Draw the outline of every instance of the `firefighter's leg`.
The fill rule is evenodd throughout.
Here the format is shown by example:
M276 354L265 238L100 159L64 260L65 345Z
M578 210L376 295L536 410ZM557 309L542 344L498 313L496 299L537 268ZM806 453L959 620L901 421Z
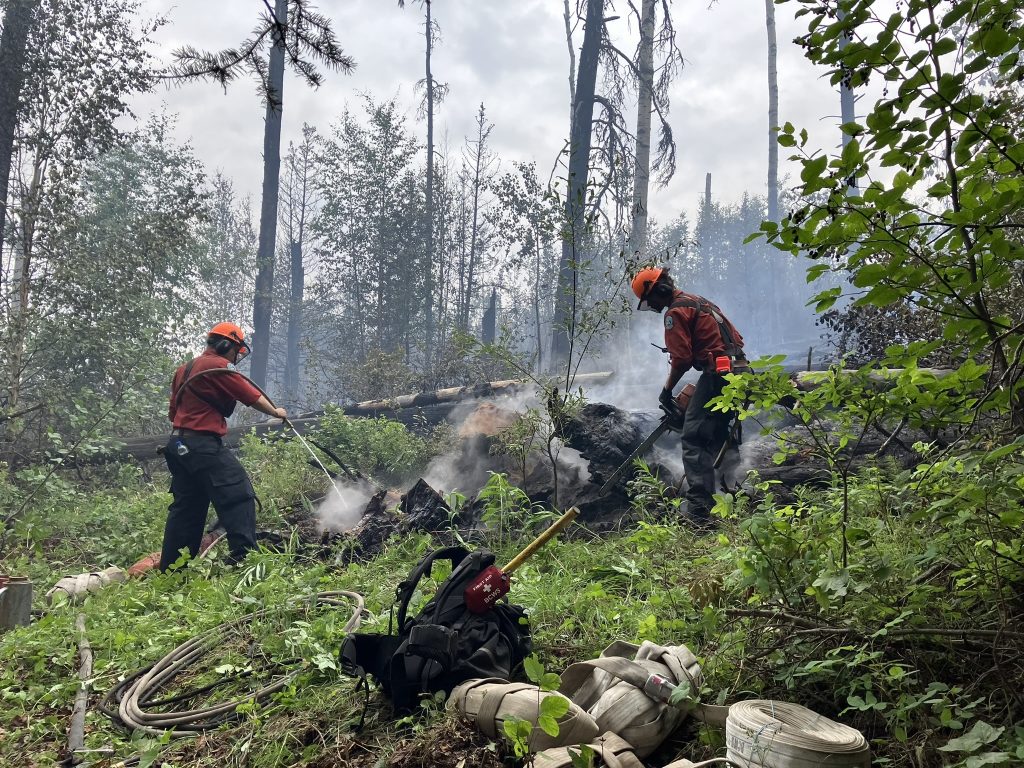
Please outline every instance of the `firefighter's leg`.
M217 461L208 476L208 490L218 517L225 530L229 547L228 563L239 563L256 545L255 494L247 474L237 459L228 450L221 447L217 455Z
M713 494L715 490L715 460L722 445L727 438L730 421L730 414L710 410L706 407L709 400L720 395L725 379L713 373L704 373L700 378L688 408L681 437L682 455L688 486L686 495L688 516L698 522L706 522L710 516L710 511L714 504Z
M174 498L168 510L161 553L160 570L167 570L180 556L180 550L186 549L193 558L198 554L210 500L202 478L191 471L192 462L178 456L176 452L176 440L171 440L164 452L164 456L171 474L171 491Z

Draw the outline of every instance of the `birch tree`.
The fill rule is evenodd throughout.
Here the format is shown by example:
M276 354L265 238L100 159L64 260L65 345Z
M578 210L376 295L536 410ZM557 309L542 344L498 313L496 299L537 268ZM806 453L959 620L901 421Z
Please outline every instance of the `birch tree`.
M635 252L643 252L646 239L650 177L652 169L651 154L651 127L653 113L659 116L660 134L653 169L659 171L658 181L665 185L675 172L675 147L670 123L667 118L669 110L669 86L683 66L683 56L676 43L676 34L667 0L643 0L639 14L633 9L640 31L640 39L634 60L630 62L624 54L609 42L604 45L610 64L627 61L627 69L637 89L637 109L630 232L630 247ZM660 5L662 12L661 24L657 24L657 10ZM656 57L661 58L656 67Z
M779 125L778 102L777 49L775 15L775 0L765 0L765 10L767 41L768 126L768 167L767 190L767 213L769 221L778 222L778 139L777 130Z

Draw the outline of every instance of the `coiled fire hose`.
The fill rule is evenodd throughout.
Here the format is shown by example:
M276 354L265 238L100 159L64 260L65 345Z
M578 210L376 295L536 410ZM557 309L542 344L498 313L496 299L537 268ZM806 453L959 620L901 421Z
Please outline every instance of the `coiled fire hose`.
M720 721L723 713L727 747L727 759L742 768L807 768L824 765L834 768L868 768L871 762L869 747L863 735L855 729L838 723L795 703L765 700L740 701L728 707L699 707L693 714L706 722Z
M712 726L725 728L728 751L725 760L741 768L810 768L818 766L833 768L869 768L871 761L869 745L859 730L838 723L795 703L764 700L747 700L728 706L697 705L691 712L694 717ZM610 673L641 689L651 698L669 704L676 686L660 675L653 675L641 665L622 657L604 657L587 662L592 666Z
M139 670L108 691L100 705L100 710L117 723L128 729L160 737L169 730L173 737L195 736L206 730L220 725L236 717L238 707L243 704L260 702L289 685L304 670L305 664L284 674L254 691L225 702L202 708L169 710L163 708L190 700L245 674L225 678L209 685L159 700L157 696L178 675L220 646L231 631L280 610L276 608L267 608L223 623L184 642L151 666ZM343 606L354 602L352 614L343 628L344 633L352 633L360 626L364 605L363 596L351 591L330 591L314 595L308 601L309 605Z

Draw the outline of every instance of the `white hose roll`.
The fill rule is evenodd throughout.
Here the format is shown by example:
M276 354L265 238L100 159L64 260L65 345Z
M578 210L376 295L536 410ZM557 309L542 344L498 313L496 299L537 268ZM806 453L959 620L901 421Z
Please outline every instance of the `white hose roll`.
M743 768L869 768L871 762L869 745L862 734L855 729L835 722L802 706L793 703L764 700L747 700L731 705L726 722L727 759Z
M112 566L100 571L80 574L63 578L46 593L47 602L52 603L53 599L61 595L71 602L76 602L89 594L94 593L113 583L121 583L127 580L127 573L119 567Z

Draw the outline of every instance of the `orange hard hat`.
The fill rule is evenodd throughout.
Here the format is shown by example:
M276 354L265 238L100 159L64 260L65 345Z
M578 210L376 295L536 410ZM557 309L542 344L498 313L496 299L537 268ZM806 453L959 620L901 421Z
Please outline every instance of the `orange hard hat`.
M208 337L219 337L227 339L238 345L240 358L248 355L251 350L245 339L244 331L236 324L229 322L220 322L213 326L209 332Z
M652 286L657 282L664 272L664 268L648 267L639 271L633 279L631 287L638 299L642 301Z

